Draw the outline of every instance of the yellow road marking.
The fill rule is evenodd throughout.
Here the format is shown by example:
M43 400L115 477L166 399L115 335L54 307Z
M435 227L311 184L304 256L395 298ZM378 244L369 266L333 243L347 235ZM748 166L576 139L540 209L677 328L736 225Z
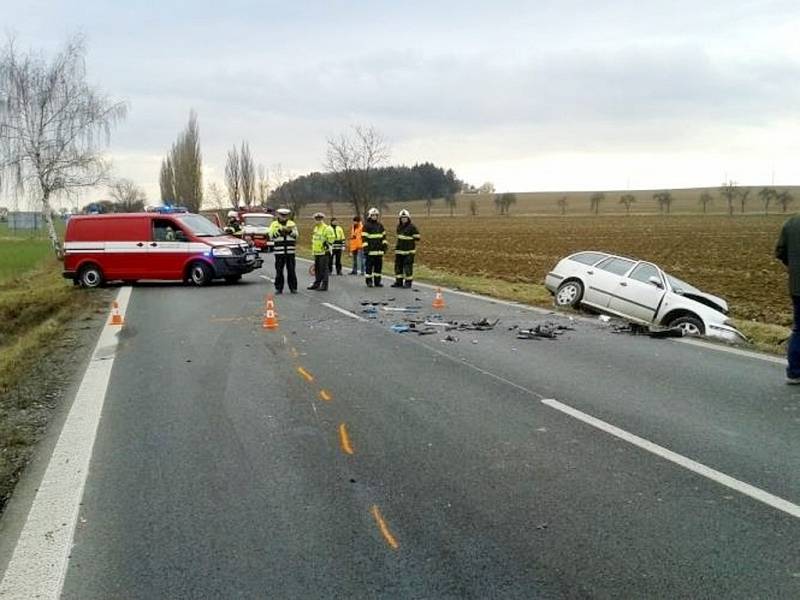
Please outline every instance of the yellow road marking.
M329 402L332 400L332 396L325 390L324 389L319 392L319 397L324 401Z
M349 438L345 424L341 423L339 427L340 440L340 444L343 451L344 452L349 455L353 455L354 453L351 442Z
M309 382L312 382L314 379L312 375L302 367L297 367L297 372Z
M371 512L383 536L387 543L391 548L396 550L399 548L399 544L389 530L388 526L381 515L377 505L373 505L371 508Z

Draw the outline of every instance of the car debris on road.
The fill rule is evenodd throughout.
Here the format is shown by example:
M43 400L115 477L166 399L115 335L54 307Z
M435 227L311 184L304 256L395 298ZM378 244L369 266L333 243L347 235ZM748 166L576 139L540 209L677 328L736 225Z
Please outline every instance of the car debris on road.
M547 322L539 324L527 329L518 329L516 339L556 339L568 331L574 331L574 327L554 323L547 320Z

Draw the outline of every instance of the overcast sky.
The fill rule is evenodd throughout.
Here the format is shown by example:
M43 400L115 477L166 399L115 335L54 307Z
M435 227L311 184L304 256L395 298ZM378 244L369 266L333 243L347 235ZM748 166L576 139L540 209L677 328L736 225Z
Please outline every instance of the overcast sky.
M720 184L725 177L747 184L791 184L800 182L800 5L799 1L677 0L436 2L411 0L390 2L197 0L124 1L76 0L0 0L0 16L21 47L55 51L76 31L87 36L89 79L112 96L129 102L129 116L114 132L110 148L117 175L135 180L157 202L159 163L194 108L199 117L206 182L221 181L226 149L249 140L256 162L299 174L322 169L327 139L354 124L373 125L390 140L393 163L436 162L476 185L490 179L500 191L671 188Z

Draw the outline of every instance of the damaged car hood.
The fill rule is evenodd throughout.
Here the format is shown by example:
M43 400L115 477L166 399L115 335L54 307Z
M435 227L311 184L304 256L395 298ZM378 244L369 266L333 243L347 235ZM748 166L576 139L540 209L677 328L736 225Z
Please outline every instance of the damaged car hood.
M693 300L711 308L719 311L726 315L728 314L729 310L727 302L723 299L719 297L693 289L688 290L683 289L681 290L676 290L676 293L686 298Z

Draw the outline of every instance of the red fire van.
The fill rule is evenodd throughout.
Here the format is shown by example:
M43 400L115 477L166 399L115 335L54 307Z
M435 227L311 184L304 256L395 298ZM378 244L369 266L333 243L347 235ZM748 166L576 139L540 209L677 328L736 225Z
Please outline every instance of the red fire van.
M219 228L204 217L190 213L170 214L148 213L80 215L72 216L67 223L64 248L64 276L85 287L97 287L110 280L184 280L202 286L215 279L223 279L231 284L263 264L257 250L245 242L224 234Z

